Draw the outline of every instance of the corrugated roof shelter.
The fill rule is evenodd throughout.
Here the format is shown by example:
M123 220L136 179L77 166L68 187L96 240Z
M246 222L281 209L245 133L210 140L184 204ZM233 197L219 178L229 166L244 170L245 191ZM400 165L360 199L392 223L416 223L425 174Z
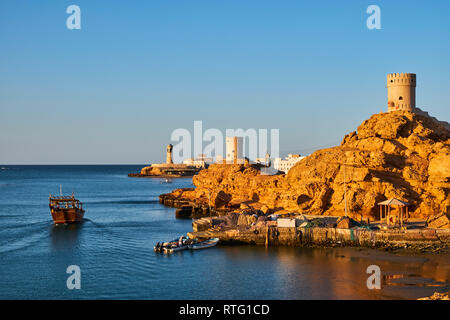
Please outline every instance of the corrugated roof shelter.
M382 202L378 203L378 205L393 205L402 206L406 206L410 205L408 203L395 198L391 198L391 199L386 200Z
M382 223L384 219L387 225L393 225L398 224L402 229L404 222L408 220L408 209L409 203L395 198L391 198L377 204L380 206L380 219ZM397 206L398 208L395 214L391 214L391 206Z

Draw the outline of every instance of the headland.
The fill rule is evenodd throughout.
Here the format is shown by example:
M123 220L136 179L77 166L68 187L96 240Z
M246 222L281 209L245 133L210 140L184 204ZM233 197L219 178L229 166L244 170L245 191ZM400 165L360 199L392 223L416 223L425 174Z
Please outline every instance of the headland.
M172 155L173 148L172 144L169 144L166 149L166 163L156 164L152 164L141 169L140 173L131 173L127 175L130 177L137 177L150 178L154 177L161 178L169 178L190 177L195 175L199 173L205 166L192 166L185 164L177 164L173 163L173 153Z
M201 168L192 167L184 164L173 164L169 165L163 164L152 164L152 165L142 168L140 173L132 173L128 174L129 177L152 178L152 177L161 178L169 178L190 177L194 176L200 172Z
M450 132L445 124L426 115L404 110L395 110L390 112L377 114L365 121L355 130L344 137L340 146L319 150L298 162L286 175L264 176L256 165L214 164L193 177L194 188L177 190L160 196L160 203L178 208L177 216L184 217L220 216L200 221L194 221L193 237L210 236L219 237L222 241L274 245L301 245L305 244L322 245L348 245L412 247L417 243L419 250L448 248L450 237L449 229L450 189ZM400 228L400 208L389 207L389 220L379 204L389 199L394 199L406 204L409 209ZM382 218L393 224L383 229ZM288 217L291 222L280 220L285 226L280 226L277 220ZM335 221L323 221L327 216ZM346 222L339 225L342 216Z

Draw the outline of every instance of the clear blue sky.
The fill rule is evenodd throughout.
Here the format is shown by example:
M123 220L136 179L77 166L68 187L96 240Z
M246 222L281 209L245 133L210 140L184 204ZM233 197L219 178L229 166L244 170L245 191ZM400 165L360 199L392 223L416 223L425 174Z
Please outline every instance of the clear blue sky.
M124 1L0 0L0 164L119 163L144 163L162 161L164 149L174 128L192 129L194 120L203 120L203 128L280 128L280 151L299 151L339 144L343 136L373 114L386 110L386 73L411 72L417 74L417 105L441 120L450 121L450 1L328 1L252 0ZM81 30L68 30L66 9L71 3L81 7ZM366 9L371 3L381 7L381 30L368 30Z

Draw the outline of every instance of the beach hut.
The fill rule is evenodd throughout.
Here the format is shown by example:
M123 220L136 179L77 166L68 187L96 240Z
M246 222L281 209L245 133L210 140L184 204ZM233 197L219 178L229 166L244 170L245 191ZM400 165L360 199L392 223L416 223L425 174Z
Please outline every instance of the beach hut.
M408 219L408 208L409 204L407 202L394 198L392 198L379 203L378 204L380 207L380 217L381 223L385 223L389 226L398 224L402 229L404 224ZM397 211L391 212L391 207L393 206L397 207Z

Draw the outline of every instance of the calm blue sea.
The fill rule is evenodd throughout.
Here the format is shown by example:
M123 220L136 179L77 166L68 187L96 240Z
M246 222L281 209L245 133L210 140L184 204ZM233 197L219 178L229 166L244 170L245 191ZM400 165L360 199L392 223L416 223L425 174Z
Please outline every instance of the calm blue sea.
M248 246L222 246L194 252L187 251L169 255L154 253L153 246L157 241L170 240L192 230L191 220L175 219L173 208L167 208L159 204L158 196L175 188L192 186L191 179L175 179L172 184L162 184L160 179L127 178L127 173L139 171L142 166L4 166L0 167L0 299L356 299L412 298L431 294L435 291L449 290L450 271L447 257L440 257L436 260L413 256L396 256L369 250L335 249L268 248ZM86 211L84 224L54 226L48 207L48 193L58 194L60 184L66 194L74 193L82 201ZM366 268L372 264L380 265L384 276L395 284L389 284L383 279L383 290L368 290ZM65 284L69 275L65 272L69 265L78 265L81 271L81 290L69 290Z

